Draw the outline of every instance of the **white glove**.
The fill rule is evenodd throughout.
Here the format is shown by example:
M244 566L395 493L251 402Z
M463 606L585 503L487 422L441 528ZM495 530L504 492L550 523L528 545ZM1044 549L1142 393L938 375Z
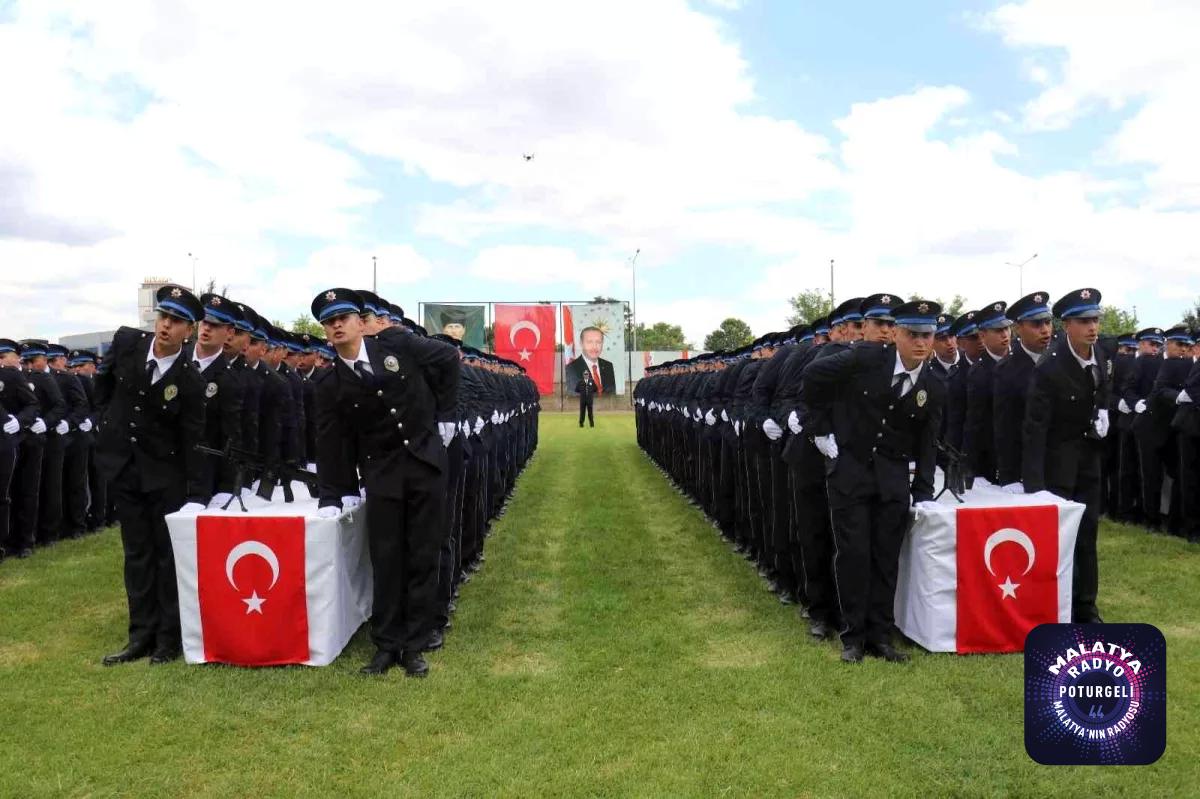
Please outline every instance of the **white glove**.
M206 508L203 504L195 502L189 502L180 507L180 512L187 513L197 513L205 510Z
M819 451L826 457L832 459L837 459L839 452L834 433L824 436L818 436L814 437L814 444Z
M700 409L696 409L693 417L694 421L698 422L702 420L702 415Z
M770 440L775 441L782 437L783 431L773 419L768 418L763 422L762 427L764 433Z
M464 420L459 425L459 430L462 436L465 438L469 437L471 430L471 426L469 422Z
M798 435L802 432L803 428L799 420L797 412L794 410L790 412L787 422L789 428L793 434Z
M486 423L484 419L480 416L477 416L475 424L474 429L475 434L478 435Z
M1138 400L1134 407L1135 412L1139 414L1146 412L1146 400L1142 399Z
M213 496L208 505L208 508L213 509L219 509L232 499L232 494L227 492L219 492Z
M79 424L79 430L86 433L91 431L93 427L93 422L89 419L85 418L85 420Z
M1131 413L1133 409L1131 409L1123 398L1118 401L1118 408L1119 412L1126 414Z
M665 405L667 411L668 411L672 410L672 406L673 407L671 403L667 403L666 406Z
M43 419L39 418L35 418L35 420L29 429L32 433L39 434L45 433L47 429L46 425Z
M1176 398L1176 403L1179 404L1190 403L1193 401L1188 394L1187 390L1183 390L1179 392Z
M1109 430L1109 424L1108 411L1104 409L1097 410L1097 417L1094 422L1095 429L1100 438L1105 438Z
M352 510L363 504L359 495L350 495L341 497L343 509L348 510Z
M1024 487L1021 482L1012 482L1001 487L1005 493L1020 495L1025 493Z
M499 424L499 414L498 410L494 409L491 415L490 419L491 423L495 424Z
M65 420L60 420L55 428L55 432L59 435L64 435L68 433L70 428L69 423Z
M740 435L740 422L735 420L733 423L733 428L736 435Z
M449 446L456 434L457 430L457 426L452 422L439 422L438 427L442 442L445 448Z
M728 422L730 421L726 410L723 409L720 416L723 421Z
M716 418L713 413L711 409L705 414L705 421L708 426L713 426L716 422Z
M12 435L17 433L20 429L19 421L13 416L9 415L7 420L3 426L3 429L6 434Z
M340 509L332 505L327 505L319 508L317 512L317 517L325 519L334 518L340 514Z

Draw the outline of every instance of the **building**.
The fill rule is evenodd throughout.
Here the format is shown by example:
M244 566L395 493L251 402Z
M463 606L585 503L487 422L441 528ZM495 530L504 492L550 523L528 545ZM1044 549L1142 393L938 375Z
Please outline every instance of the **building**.
M164 286L172 283L171 279L164 277L146 277L140 287L138 295L138 326L142 328L153 328L156 320L155 309L157 305L156 292Z
M136 326L144 330L153 331L156 320L156 293L161 287L172 283L171 279L164 277L146 277L138 289L138 306ZM61 336L58 341L59 344L70 349L84 349L93 351L102 356L106 353L115 334L116 330L106 330Z

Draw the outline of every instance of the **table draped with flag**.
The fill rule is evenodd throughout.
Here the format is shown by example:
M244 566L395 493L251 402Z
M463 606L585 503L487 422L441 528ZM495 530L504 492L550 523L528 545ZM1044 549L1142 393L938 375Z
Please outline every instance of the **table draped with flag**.
M960 504L947 492L935 509L911 509L913 522L901 549L895 599L895 625L909 638L930 651L969 653L1022 652L1026 634L1038 624L1071 622L1073 550L1085 507L1045 491L1030 495L1009 494L979 478Z
M296 664L322 666L333 662L371 612L372 578L365 524L365 505L330 519L317 518L317 502L300 482L292 485L297 502L284 504L280 487L270 504L248 496L246 514L235 503L228 511L176 512L166 517L175 557L183 650L187 663L217 662L249 666Z

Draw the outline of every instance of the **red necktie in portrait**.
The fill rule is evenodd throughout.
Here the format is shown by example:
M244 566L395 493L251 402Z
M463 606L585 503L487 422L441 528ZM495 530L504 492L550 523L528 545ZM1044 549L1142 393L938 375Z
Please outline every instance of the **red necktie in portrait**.
M591 367L591 372L593 380L596 386L596 391L598 394L603 392L603 387L601 383L600 376L597 365L593 364Z

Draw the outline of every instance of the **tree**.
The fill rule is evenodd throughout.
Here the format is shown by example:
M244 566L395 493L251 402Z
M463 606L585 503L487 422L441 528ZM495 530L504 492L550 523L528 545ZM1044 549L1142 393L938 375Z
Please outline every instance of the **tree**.
M308 314L301 314L291 323L290 330L295 333L309 333L307 334L323 337L323 327L318 323Z
M705 349L709 351L724 350L731 350L749 344L754 338L750 326L738 318L726 318L719 327L706 337L704 343Z
M943 313L952 317L956 317L963 313L963 309L967 299L962 295L956 293L952 299L948 303L939 298L935 300L943 309Z
M1100 335L1113 336L1126 332L1135 332L1138 328L1138 320L1135 313L1129 312L1112 305L1105 305L1101 307L1100 326Z
M637 346L640 351L677 351L694 349L693 345L685 339L681 326L658 321L648 328L644 323L639 323L637 327Z
M788 300L793 310L792 314L787 317L787 325L791 327L801 324L807 324L820 317L828 315L834 308L828 295L816 288L802 291Z
M1193 307L1185 311L1183 318L1183 323L1187 325L1189 329L1195 329L1200 328L1200 298L1197 298Z

